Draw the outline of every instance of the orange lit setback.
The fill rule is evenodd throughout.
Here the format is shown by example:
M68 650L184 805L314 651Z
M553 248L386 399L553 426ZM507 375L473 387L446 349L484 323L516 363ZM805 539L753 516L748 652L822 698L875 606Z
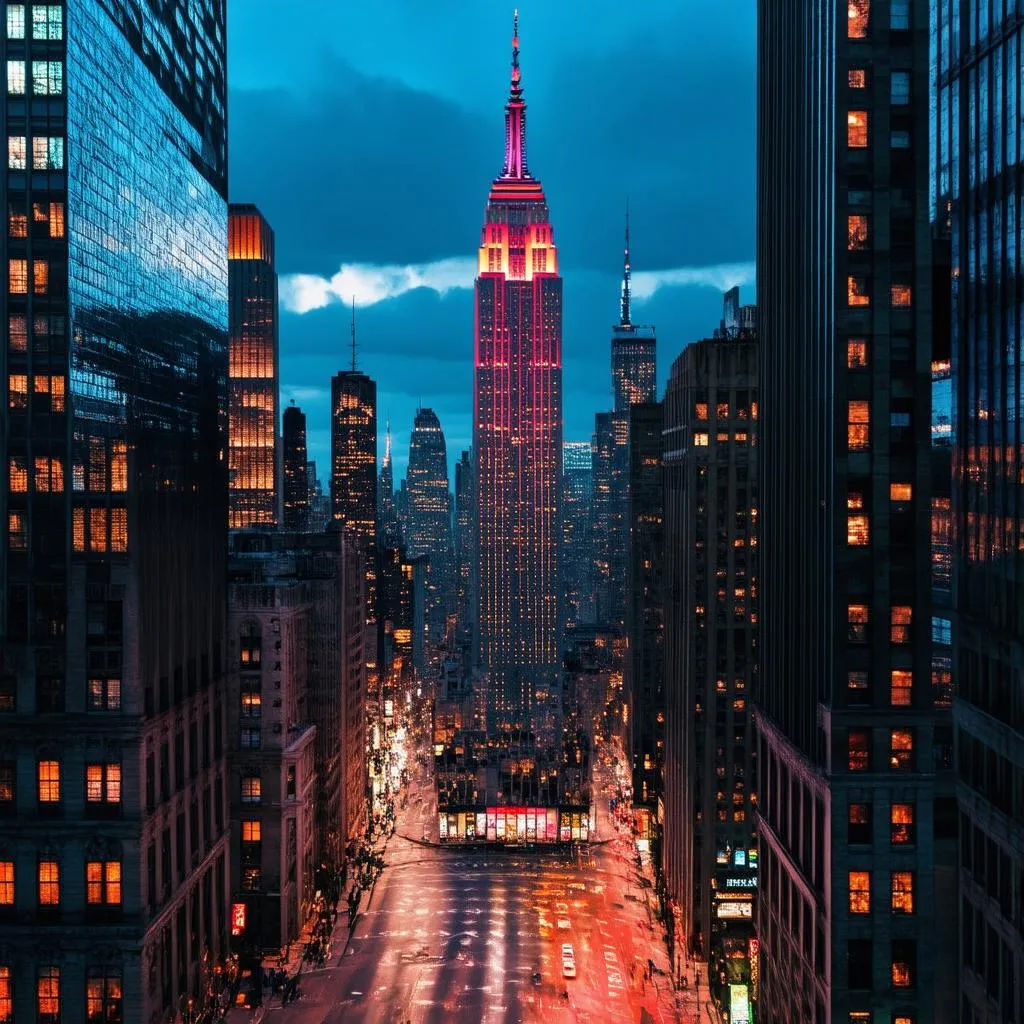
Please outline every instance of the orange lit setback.
M848 22L847 27L847 36L851 39L864 39L868 36L870 13L870 0L848 0L847 13Z
M264 238L261 228L261 217L257 214L238 214L232 213L229 218L229 245L228 258L232 260L265 260Z

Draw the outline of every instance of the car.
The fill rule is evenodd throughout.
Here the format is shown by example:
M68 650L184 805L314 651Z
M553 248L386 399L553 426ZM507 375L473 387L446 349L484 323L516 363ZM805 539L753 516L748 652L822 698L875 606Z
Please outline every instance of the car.
M571 926L569 918L562 917L557 920L557 926L559 930L569 930Z
M575 961L571 959L564 959L562 963L562 972L564 977L569 978L576 978L576 968Z
M561 948L562 958L574 960L575 958L574 949L571 943L564 943Z
M568 904L565 902L556 902L554 906L556 913L564 915L564 914L568 913Z

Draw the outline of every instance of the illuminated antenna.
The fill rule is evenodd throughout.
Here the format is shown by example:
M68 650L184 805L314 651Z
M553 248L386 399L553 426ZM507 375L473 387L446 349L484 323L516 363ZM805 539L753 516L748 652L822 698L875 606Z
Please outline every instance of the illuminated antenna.
M630 315L630 282L631 278L629 201L627 197L626 206L625 237L624 252L624 268L621 301L621 326L626 327L631 326Z
M355 296L352 297L351 318L351 350L352 372L356 372L356 332L355 309Z

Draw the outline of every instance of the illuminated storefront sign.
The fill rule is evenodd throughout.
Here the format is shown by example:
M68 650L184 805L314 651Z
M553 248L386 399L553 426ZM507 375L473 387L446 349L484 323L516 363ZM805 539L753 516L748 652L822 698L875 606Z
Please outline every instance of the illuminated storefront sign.
M722 901L717 904L717 917L721 919L735 919L752 918L752 901Z
M441 840L447 842L469 841L512 842L541 842L548 843L578 841L587 841L590 837L589 814L581 812L560 812L557 808L492 807L483 812L459 812L439 815L439 831Z
M757 887L757 878L754 876L746 876L742 877L726 877L724 886L728 889L752 889Z
M750 1004L748 986L744 984L730 984L729 989L730 993L729 1024L750 1024Z
M231 913L231 935L234 937L239 937L245 932L246 924L246 905L243 903L233 903Z
M759 995L759 940L756 938L751 938L748 943L751 986L753 1000L757 1002Z

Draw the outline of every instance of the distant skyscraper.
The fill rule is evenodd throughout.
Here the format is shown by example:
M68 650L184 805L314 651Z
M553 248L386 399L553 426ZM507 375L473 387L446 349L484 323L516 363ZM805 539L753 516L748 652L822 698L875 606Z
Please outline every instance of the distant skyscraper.
M941 789L949 711L938 707L931 677L931 397L933 256L929 223L929 2L761 0L758 13L758 311L760 347L759 670L755 691L759 781L757 823L761 883L758 887L759 1022L1006 1020L982 994L980 1013L962 1010L954 972L937 969L958 940L956 900L937 883L936 867L955 833L956 816ZM998 992L996 964L1015 954L997 955L996 913L981 915L976 951L986 948L988 990ZM972 81L999 67L996 53L963 27ZM989 205L978 224L979 267L984 268L984 235L998 236L1000 220ZM968 110L987 126L984 101L964 98L958 131L966 137ZM1007 313L985 269L982 308ZM977 406L986 421L1000 401L987 396ZM971 763L995 765L992 750ZM985 603L987 622L995 621L998 607ZM985 187L984 203L994 202L994 187Z
M526 156L526 111L520 80L517 20L514 28L511 90L505 109L505 166L491 187L479 255L479 272L475 287L475 337L474 452L476 460L478 516L477 652L479 666L490 674L493 702L489 709L491 724L531 725L537 692L546 694L560 677L559 578L562 389L561 368L562 286L547 205L540 182L528 172Z
M612 412L596 413L592 445L593 498L590 528L593 561L592 576L595 622L607 627L612 625L613 591L611 576L611 554L610 549L612 536L611 513L612 491L612 466L615 447L612 426Z
M360 539L366 552L372 551L376 541L377 487L377 406L376 383L364 373L354 369L337 373L332 379L331 477L330 481L332 518L350 528Z
M392 453L392 440L389 421L387 422L385 437L385 449L378 482L378 529L380 546L394 546L401 539L401 531L399 526L395 504L393 464Z
M755 827L757 761L749 704L756 673L758 600L756 527L757 465L752 418L757 402L758 347L755 335L710 338L687 346L673 364L664 402L665 555L664 560L665 625L664 696L665 711L664 856L667 889L676 913L672 935L678 963L695 951L716 965L728 956L727 980L752 990L751 959L752 918L731 916L737 903L750 908L758 885ZM731 990L716 980L712 983L722 1007L729 1007ZM721 978L713 965L711 979ZM738 310L738 293L731 299Z
M292 405L285 409L283 418L283 529L296 532L305 531L309 525L310 499L307 461L306 416L299 407Z
M330 496L325 493L323 485L318 475L316 461L310 460L307 464L307 482L309 490L309 522L308 529L312 532L319 532L325 529L331 520Z
M455 467L455 539L457 616L459 633L462 640L470 640L472 636L472 626L475 604L472 594L472 588L476 555L475 530L476 503L474 486L475 482L471 450L463 450Z
M565 627L574 628L582 622L590 622L593 618L592 581L592 549L590 531L593 483L591 442L563 442L563 469L562 512L563 518L562 559L563 616Z
M454 609L451 521L451 503L448 479L446 445L440 423L433 409L417 409L411 438L407 474L410 508L410 528L406 540L410 558L426 557L425 582L425 599L426 641L432 645L440 644L444 639L447 617Z
M231 204L229 212L228 252L230 345L229 350L229 409L228 438L230 491L229 500L229 526L235 528L278 523L280 494L278 483L278 421L279 399L278 289L274 258L274 233L255 205Z
M608 532L602 544L607 553L609 568L607 586L608 606L606 623L621 630L625 627L628 604L629 498L629 410L634 404L653 403L656 399L656 340L654 328L633 324L631 310L631 266L629 217L627 212L625 235L623 275L620 305L620 322L612 328L611 355L613 407L609 423L611 438L610 488L605 526Z
M7 221L2 266L0 473L0 874L3 879L0 1017L10 1021L168 1021L192 998L205 998L208 970L227 956L228 843L224 708L230 673L226 661L228 311L225 5L221 0L173 1L6 5L3 45L8 72L5 113L8 159L2 189Z

